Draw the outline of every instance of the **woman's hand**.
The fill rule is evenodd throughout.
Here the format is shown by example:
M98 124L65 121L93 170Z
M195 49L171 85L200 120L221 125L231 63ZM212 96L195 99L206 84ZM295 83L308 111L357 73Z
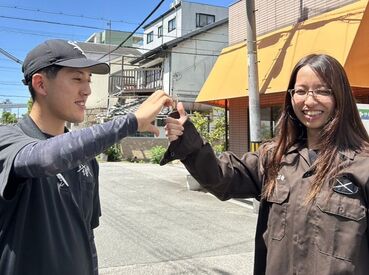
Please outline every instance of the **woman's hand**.
M179 114L180 117L177 119L171 117L167 117L166 121L165 132L168 139L171 142L178 139L178 137L182 135L184 130L183 126L187 119L188 119L188 116L185 110L183 105L180 101L177 105L177 110Z

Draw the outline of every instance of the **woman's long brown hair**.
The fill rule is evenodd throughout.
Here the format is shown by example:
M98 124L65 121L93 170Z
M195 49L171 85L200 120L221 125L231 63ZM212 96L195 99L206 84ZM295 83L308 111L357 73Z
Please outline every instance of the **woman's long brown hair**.
M326 182L339 172L341 162L339 152L356 151L360 151L367 147L369 142L369 138L360 118L348 79L344 69L338 61L330 56L322 54L313 54L307 56L299 61L294 68L291 74L288 89L293 89L295 84L298 71L305 66L309 66L325 83L332 90L335 101L335 109L332 118L323 128L321 132L319 155L315 163L315 178L307 198L307 202L311 202L319 192L324 182ZM291 146L297 144L303 144L306 140L306 128L297 118L292 108L291 97L287 91L281 115L277 123L276 136L271 142L266 144L263 148L262 154L268 155L267 161L265 169L266 175L266 182L264 186L262 197L267 198L272 195L276 184L275 180L281 167L281 162L284 155Z

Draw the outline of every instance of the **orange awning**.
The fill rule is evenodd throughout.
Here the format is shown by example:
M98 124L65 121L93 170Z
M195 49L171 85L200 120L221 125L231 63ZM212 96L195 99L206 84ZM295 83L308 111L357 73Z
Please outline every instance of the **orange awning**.
M369 87L369 14L366 0L357 2L296 24L257 38L258 58L259 90L261 94L275 93L284 91L287 87L290 75L294 65L303 57L312 53L325 53L334 57L344 65L350 80L351 85L357 87ZM196 101L220 106L224 105L225 99L244 97L248 96L247 57L246 43L240 43L223 49L199 94Z

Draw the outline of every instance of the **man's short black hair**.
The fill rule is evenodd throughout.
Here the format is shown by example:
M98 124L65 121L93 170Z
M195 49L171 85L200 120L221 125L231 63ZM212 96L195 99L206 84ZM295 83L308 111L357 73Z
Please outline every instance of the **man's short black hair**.
M64 67L56 65L53 65L42 69L35 73L41 73L45 74L47 78L52 79L54 79L57 75L57 73ZM30 92L33 102L35 101L35 91L32 85L32 81L31 80L28 84L28 88Z

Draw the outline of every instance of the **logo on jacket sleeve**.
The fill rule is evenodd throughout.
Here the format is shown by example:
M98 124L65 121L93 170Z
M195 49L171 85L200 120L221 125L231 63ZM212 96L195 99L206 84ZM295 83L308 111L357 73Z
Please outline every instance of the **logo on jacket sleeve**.
M352 195L357 193L359 189L358 186L355 185L349 177L345 176L341 176L341 177L336 178L332 188L335 192L346 195Z

